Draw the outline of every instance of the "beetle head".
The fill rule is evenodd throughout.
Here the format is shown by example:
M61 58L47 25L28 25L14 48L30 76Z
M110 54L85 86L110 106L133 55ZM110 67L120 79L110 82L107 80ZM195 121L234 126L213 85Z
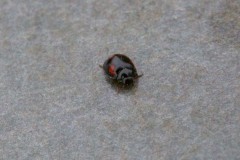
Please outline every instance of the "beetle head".
M118 81L123 83L124 84L129 85L133 83L134 81L133 75L133 71L131 69L125 68L121 70L118 75L117 79Z

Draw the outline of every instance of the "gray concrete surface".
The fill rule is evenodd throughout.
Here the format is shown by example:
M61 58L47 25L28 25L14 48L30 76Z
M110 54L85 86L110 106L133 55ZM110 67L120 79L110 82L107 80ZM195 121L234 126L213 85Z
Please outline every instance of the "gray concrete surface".
M234 0L101 0L4 0L0 0L0 7L0 160L33 160L37 159L50 160L74 159L86 160L90 159L103 160L151 160L200 159L235 160L240 159L240 0ZM113 53L121 53L126 54L133 59L139 72L144 74L135 88L129 91L122 91L118 93L105 79L99 66L106 58Z

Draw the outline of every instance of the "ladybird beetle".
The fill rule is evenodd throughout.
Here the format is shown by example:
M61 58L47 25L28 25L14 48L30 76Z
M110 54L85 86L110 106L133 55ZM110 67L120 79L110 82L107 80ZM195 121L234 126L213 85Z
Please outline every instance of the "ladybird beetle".
M103 66L100 66L104 71L108 78L113 80L114 81L124 85L129 85L133 84L135 80L142 76L142 74L140 75L138 75L137 71L133 63L130 59L130 58L125 55L121 54L115 54L111 56L104 62Z

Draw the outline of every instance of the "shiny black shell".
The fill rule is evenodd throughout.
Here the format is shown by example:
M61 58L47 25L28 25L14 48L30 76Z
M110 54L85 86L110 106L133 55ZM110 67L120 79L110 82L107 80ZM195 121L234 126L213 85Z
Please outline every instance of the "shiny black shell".
M139 76L137 73L137 71L133 63L130 59L130 58L125 55L121 54L114 54L105 61L103 65L103 69L107 76L111 79L123 84L132 84Z

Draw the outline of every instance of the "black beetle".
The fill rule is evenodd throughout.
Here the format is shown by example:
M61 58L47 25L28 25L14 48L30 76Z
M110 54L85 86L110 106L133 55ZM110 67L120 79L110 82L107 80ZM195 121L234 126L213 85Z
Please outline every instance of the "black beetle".
M134 81L143 75L138 75L137 71L133 63L130 59L130 58L125 55L121 54L115 54L111 56L104 62L103 66L100 65L101 69L102 67L104 71L108 78L113 80L114 81L124 85L130 85L134 84Z

